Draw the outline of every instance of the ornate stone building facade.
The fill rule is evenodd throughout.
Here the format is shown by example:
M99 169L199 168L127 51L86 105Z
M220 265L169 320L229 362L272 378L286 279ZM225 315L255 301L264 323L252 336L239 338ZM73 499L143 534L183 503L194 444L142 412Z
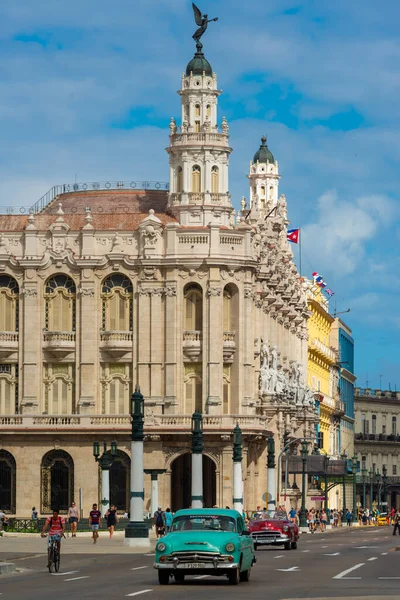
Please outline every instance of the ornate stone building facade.
M218 81L204 55L198 51L183 75L180 93L182 108L181 125L170 119L170 186L146 185L141 190L123 182L55 187L28 215L0 215L0 448L1 508L25 517L34 505L45 515L56 502L63 511L82 490L84 513L99 496L100 473L91 453L94 440L118 441L117 455L110 472L111 500L124 510L129 500L130 438L129 398L136 383L145 397L145 469L165 469L159 480L159 502L174 509L190 504L190 429L193 410L204 412L204 501L207 506L232 504L232 431L237 422L244 433L244 483L245 507L250 509L263 502L267 488L266 441L272 433L279 451L285 436L314 438L318 417L312 392L307 385L307 294L295 267L287 239L288 216L285 196L278 194L279 168L264 139L250 166L250 202L243 201L235 223L228 184L229 128L226 119L217 127ZM150 507L151 475L145 475L145 504Z

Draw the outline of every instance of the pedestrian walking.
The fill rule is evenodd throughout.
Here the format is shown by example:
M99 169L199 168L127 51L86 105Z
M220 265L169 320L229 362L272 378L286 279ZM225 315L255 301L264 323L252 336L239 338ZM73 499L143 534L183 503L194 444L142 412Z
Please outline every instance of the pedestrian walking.
M173 516L170 508L167 508L165 513L164 516L165 527L165 531L167 534L170 530L172 524Z
M338 527L339 519L339 513L336 508L333 512L333 525L334 527Z
M396 531L398 530L400 536L400 511L398 511L394 518L394 526L393 535L396 535Z
M164 514L160 505L157 510L155 512L153 518L153 526L155 527L156 535L157 539L165 534L165 527Z
M326 511L323 509L320 516L321 520L321 532L325 532L326 531L327 521L328 519Z
M79 521L79 512L75 502L73 501L70 506L68 510L68 520L70 528L71 535L72 537L76 537L77 526Z
M110 536L110 540L113 536L114 530L118 520L117 510L115 505L111 505L110 509L108 509L105 515L107 519L107 526Z
M32 507L31 514L31 519L33 520L37 520L38 518L38 513L35 507Z
M346 515L347 525L349 528L352 524L353 516L353 512L349 509L348 508Z
M99 536L99 530L101 523L101 513L98 509L98 505L97 504L93 504L92 509L92 511L90 511L89 518L89 526L91 527L93 540L93 544L97 543L97 540Z
M293 506L289 512L289 516L290 520L292 523L296 523L297 521L297 515L296 511L294 507Z

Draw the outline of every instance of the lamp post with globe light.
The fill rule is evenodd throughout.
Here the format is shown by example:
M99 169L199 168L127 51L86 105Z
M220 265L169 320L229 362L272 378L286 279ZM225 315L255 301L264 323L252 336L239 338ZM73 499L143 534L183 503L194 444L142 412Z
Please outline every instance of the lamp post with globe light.
M306 506L306 470L308 453L309 441L303 440L301 443L302 472L302 504L300 512L300 521L299 523L301 528L307 529Z
M102 477L101 480L101 513L103 517L110 506L110 470L115 458L117 451L117 443L114 439L111 443L111 450L107 450L107 442L104 440L103 447L103 452L100 456L100 444L97 440L93 444L93 455L95 459L99 464L101 468Z

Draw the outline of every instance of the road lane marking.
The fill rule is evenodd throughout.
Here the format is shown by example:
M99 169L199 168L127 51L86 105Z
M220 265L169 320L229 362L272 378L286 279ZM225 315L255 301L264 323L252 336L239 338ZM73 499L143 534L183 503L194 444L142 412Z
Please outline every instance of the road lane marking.
M384 556L388 554L387 552L383 552L383 553L380 554Z
M150 557L151 556L155 556L155 553L147 553L149 554L144 554L144 556ZM151 591L153 590L148 590Z
M202 575L194 577L194 579L201 579L209 577L209 575Z
M51 573L52 576L63 576L77 573L80 571L66 571L68 572L58 573Z
M287 572L299 572L296 570L300 570L298 566L296 566L286 569L276 569L276 571Z
M136 596L153 591L153 589L145 589L147 590L143 590L129 594L126 595L126 597L131 597Z
M354 548L358 549L370 549L379 548L376 546L361 546L357 547Z
M90 578L90 576L79 576L81 577L70 578L63 580L66 581L74 581L83 579L88 578Z
M310 550L304 550L301 552L306 553L310 552Z
M378 557L372 557L366 560L370 561L377 560Z
M333 579L361 579L361 577L346 577L346 575L355 570L365 565L365 563L360 563L340 573L332 578Z
M138 567L132 568L129 570L136 571L134 570L139 570L144 569L149 567L147 566L140 566Z
M284 557L286 555L279 555L274 557L275 559Z
M336 556L340 555L340 552L335 552L337 553L324 554L324 556Z
M400 579L400 577L379 577L380 580L389 580L393 579L398 580Z
M328 548L328 546L326 545L325 545L320 548L326 549L324 548Z

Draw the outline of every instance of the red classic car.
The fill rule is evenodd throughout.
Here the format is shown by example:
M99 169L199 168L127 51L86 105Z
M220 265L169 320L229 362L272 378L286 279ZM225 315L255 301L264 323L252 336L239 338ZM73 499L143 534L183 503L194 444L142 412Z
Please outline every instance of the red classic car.
M299 532L297 524L290 522L285 511L268 510L255 514L249 524L249 529L254 542L255 550L258 546L267 545L283 545L285 550L296 549L299 536Z

